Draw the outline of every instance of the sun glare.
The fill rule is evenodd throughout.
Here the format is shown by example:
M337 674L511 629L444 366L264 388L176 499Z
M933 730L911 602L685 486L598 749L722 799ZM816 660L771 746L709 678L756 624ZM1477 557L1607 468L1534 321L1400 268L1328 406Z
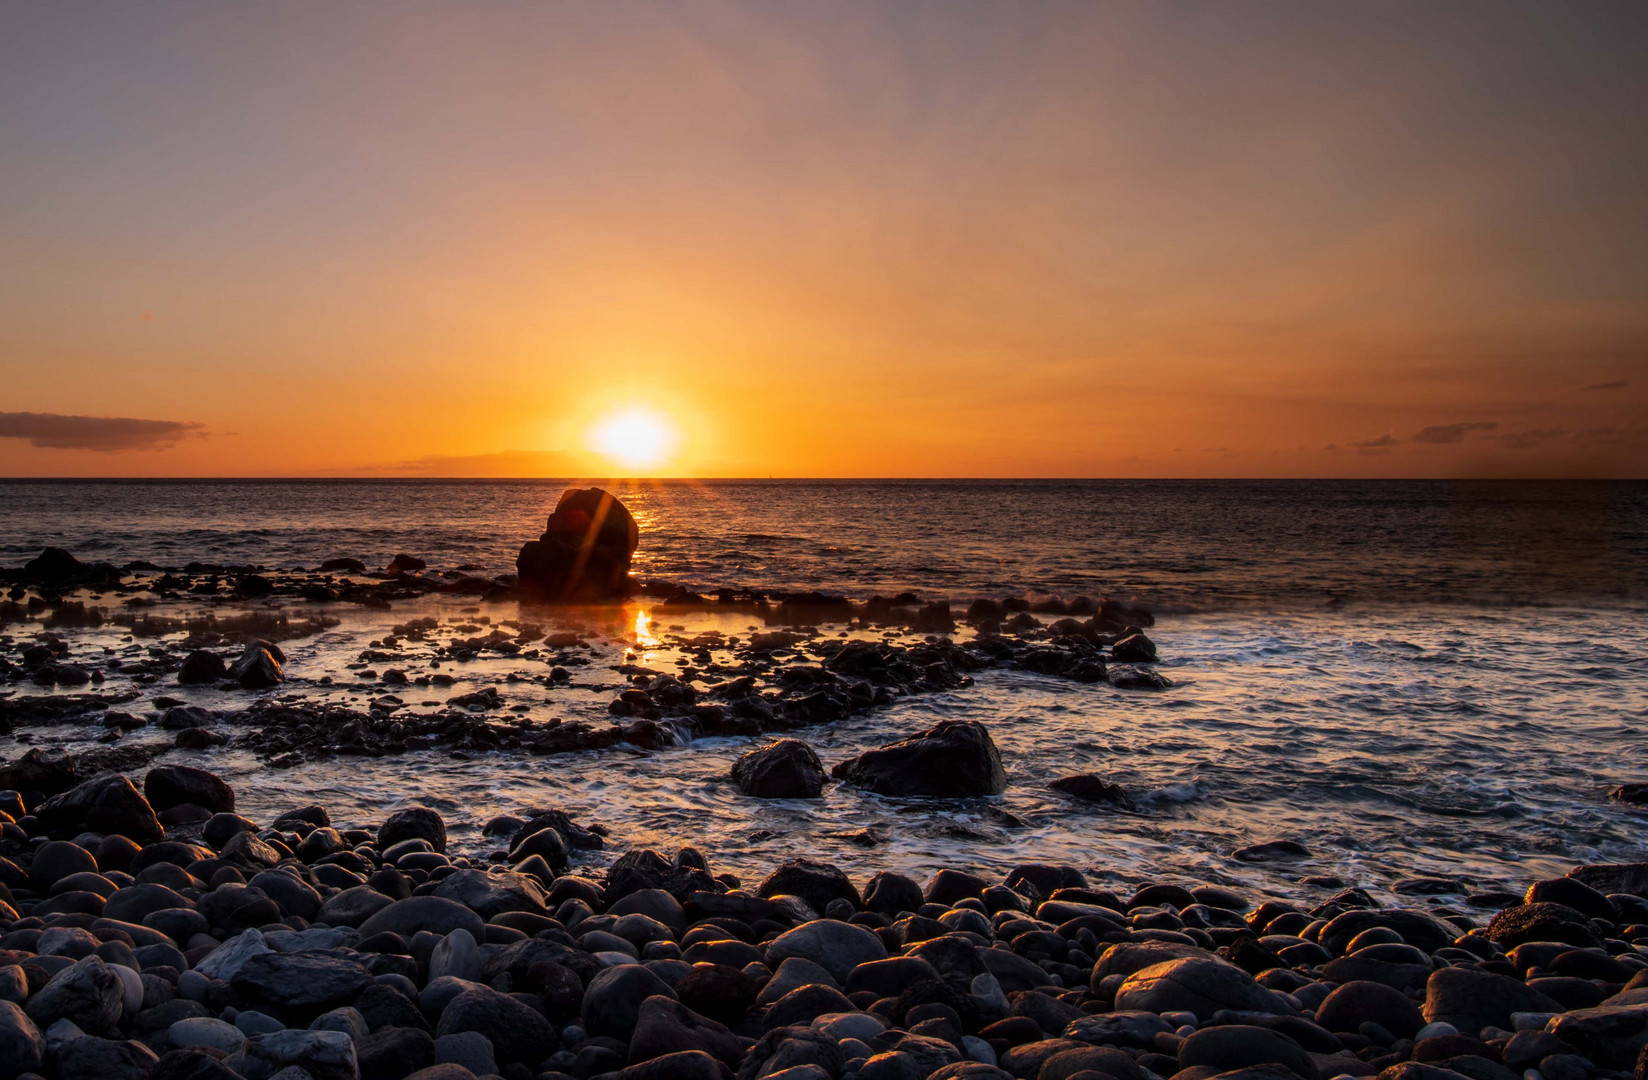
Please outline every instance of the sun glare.
M632 409L610 415L599 421L591 430L590 445L596 451L622 467L636 469L657 467L667 463L674 448L676 436L673 426L661 416L644 410Z

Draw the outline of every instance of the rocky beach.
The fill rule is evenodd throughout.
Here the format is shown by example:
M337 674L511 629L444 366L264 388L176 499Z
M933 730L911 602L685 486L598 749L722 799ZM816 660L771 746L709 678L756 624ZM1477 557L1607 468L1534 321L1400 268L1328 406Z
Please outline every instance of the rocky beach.
M1205 745L1340 771L1375 774L1342 755L1356 738L1371 759L1396 747L1385 728L1303 735L1207 724L1207 710L1229 692L1274 694L1225 627L1182 613L1159 617L1135 596L1047 592L857 596L798 588L698 587L632 565L640 529L596 496L564 499L512 573L407 552L380 561L337 555L305 567L267 563L117 563L51 547L0 575L0 1077L297 1080L781 1077L782 1080L1641 1080L1648 1041L1648 863L1639 836L1644 793L1628 767L1587 766L1577 804L1545 791L1404 790L1416 820L1450 831L1383 837L1295 786L1283 798L1242 790ZM1271 623L1269 642L1306 634L1316 653L1274 676L1291 689L1302 678L1354 685L1321 648L1323 615ZM1451 709L1454 690L1433 673L1379 692ZM1523 634L1526 623L1447 624L1430 652L1478 646L1461 633ZM1626 656L1621 723L1641 703ZM1577 618L1559 610L1536 616L1559 637ZM1482 663L1465 667L1458 694L1475 697ZM1090 716L1126 716L1101 742ZM1187 776L1175 755L1211 756Z

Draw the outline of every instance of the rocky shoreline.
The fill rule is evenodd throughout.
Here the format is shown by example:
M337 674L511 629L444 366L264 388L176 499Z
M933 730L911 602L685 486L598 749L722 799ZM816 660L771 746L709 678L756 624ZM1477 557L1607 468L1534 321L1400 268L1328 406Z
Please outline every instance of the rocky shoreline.
M232 787L205 770L166 764L134 779L107 773L48 798L37 792L0 791L0 1076L100 1080L358 1080L583 1079L976 1080L1305 1080L1373 1076L1394 1080L1643 1080L1648 1055L1648 864L1580 867L1567 877L1536 882L1486 921L1449 907L1383 908L1357 888L1316 904L1171 881L1138 881L1130 894L1096 888L1074 867L1026 864L993 881L956 867L921 882L887 871L856 883L835 867L803 858L782 863L761 881L740 882L697 849L625 851L602 872L569 873L568 849L603 847L603 833L550 808L491 820L492 850L473 858L450 853L440 814L416 807L362 828L333 822L322 806L297 807L264 824L237 815ZM196 823L167 829L160 819L183 806Z

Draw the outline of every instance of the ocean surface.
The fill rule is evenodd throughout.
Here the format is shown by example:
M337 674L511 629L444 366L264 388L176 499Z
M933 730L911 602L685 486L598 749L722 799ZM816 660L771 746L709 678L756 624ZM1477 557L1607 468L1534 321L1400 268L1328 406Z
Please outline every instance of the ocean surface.
M1002 869L1027 860L1075 863L1099 881L1217 881L1294 894L1358 883L1394 901L1393 886L1420 875L1452 879L1459 893L1523 885L1581 862L1648 859L1648 812L1607 802L1609 788L1648 776L1648 485L1637 483L1265 482L773 482L613 484L643 528L636 573L702 588L817 589L860 597L911 590L927 598L1057 594L1133 599L1154 608L1165 692L1126 691L998 669L977 673L976 684L801 732L828 764L952 717L988 724L1008 768L1007 794L958 804L887 800L837 784L820 801L757 801L738 794L726 771L754 740L716 738L646 753L628 749L540 759L498 753L457 760L439 751L271 769L243 750L171 751L168 757L223 772L253 817L320 800L343 821L377 821L392 808L423 802L443 809L459 846L486 851L478 826L497 812L551 804L612 829L613 847L698 845L718 868L755 877L790 855L819 855L861 874L888 867L920 874L944 866ZM89 559L303 566L346 555L379 567L404 550L441 569L465 565L509 573L518 544L537 534L562 482L0 483L0 564L16 566L51 543ZM614 612L593 631L600 655L569 689L551 689L519 658L476 660L441 697L491 685L533 717L604 719L624 657L665 670L680 656L669 641L707 628L747 634L749 616L645 611L644 604ZM339 626L289 643L288 693L363 703L373 693L348 675L362 650L412 616L434 616L445 630L479 618L473 600L439 597L386 612L324 604ZM1139 801L1135 813L1082 806L1046 788L1051 778L1089 769L1121 782ZM72 659L117 655L148 646L111 627L69 632ZM1297 861L1251 865L1230 856L1245 843L1296 839L1312 853ZM101 727L0 738L0 756L42 744L88 747ZM220 709L244 707L248 695L159 683L147 688ZM41 628L15 622L1 631L19 647ZM486 619L518 618L513 604L488 604Z

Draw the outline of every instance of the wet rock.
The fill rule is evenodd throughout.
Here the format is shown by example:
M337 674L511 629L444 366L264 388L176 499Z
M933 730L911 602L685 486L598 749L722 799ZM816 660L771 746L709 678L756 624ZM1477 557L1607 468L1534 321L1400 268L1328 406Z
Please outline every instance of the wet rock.
M182 663L177 675L177 680L180 684L189 685L213 684L224 679L227 674L227 667L221 656L211 651L202 649L191 652Z
M537 880L529 874L501 871L458 870L441 880L433 895L455 901L475 912L485 920L508 912L544 913L545 909L545 895Z
M425 570L429 564L424 560L406 553L399 553L386 565L386 570L392 574L412 573Z
M39 1029L20 1006L10 1000L0 1000L0 1079L9 1080L23 1073L38 1072L42 1069L45 1052L45 1043Z
M904 912L913 912L920 908L925 901L920 885L908 877L888 872L877 872L865 887L862 906L881 915L896 916Z
M583 1003L583 1015L590 1034L626 1038L634 1028L644 1001L655 996L673 997L674 993L665 982L650 970L638 965L622 965L605 969L587 985Z
M794 956L809 960L824 968L838 983L844 982L856 965L886 958L887 950L880 938L864 927L828 919L820 919L805 923L778 936L766 947L769 964Z
M1120 785L1092 773L1083 773L1058 778L1049 784L1049 788L1088 802L1107 804L1131 810L1134 806L1132 798Z
M820 796L826 777L818 755L805 743L796 739L784 739L744 754L732 767L732 776L740 791L747 795L762 798L816 798Z
M1000 756L985 726L975 721L943 721L926 732L864 753L833 768L833 775L868 790L884 795L954 797L1001 794L1006 782Z
M1260 986L1249 974L1233 965L1211 958L1185 957L1150 966L1128 976L1116 993L1115 1006L1118 1010L1144 1010L1154 1012L1192 1012L1204 1023L1222 1009L1289 1015L1298 1011L1279 994Z
M420 931L426 930L443 935L460 928L468 930L479 941L484 935L484 922L475 912L452 900L437 896L421 895L395 901L370 916L359 927L363 938L386 931L393 932L408 940Z
M35 1025L43 1030L63 1019L69 1020L83 1031L94 1034L113 1034L124 1009L124 987L121 979L99 956L88 956L61 970L27 1001L26 1012Z
M1399 1038L1412 1038L1427 1021L1420 1008L1405 994L1385 984L1368 981L1351 981L1342 984L1331 992L1316 1010L1316 1023L1331 1032L1357 1032L1363 1023L1376 1023Z
M1486 936L1506 950L1528 941L1556 941L1582 947L1601 946L1601 939L1584 914L1565 905L1553 903L1534 903L1508 908L1500 912L1489 923Z
M1618 919L1619 913L1606 895L1577 880L1570 878L1555 878L1536 882L1527 889L1524 904L1553 903L1566 906L1579 912L1589 918L1612 922Z
M86 781L48 800L37 809L36 814L43 828L53 834L74 835L84 832L117 833L141 844L163 840L163 830L150 804L125 775L109 774Z
M845 899L856 910L862 902L857 890L845 873L839 867L811 859L801 858L786 861L762 882L757 891L758 896L769 897L786 894L801 897L816 913L825 911L832 900Z
M166 810L182 804L198 805L213 813L234 811L235 797L231 786L212 773L201 769L178 765L161 765L151 768L144 778L144 795L154 810Z
M559 1033L541 1013L510 996L485 986L476 986L463 992L449 1002L443 1010L436 1031L438 1037L464 1032L478 1032L490 1040L499 1059L504 1062L538 1063L559 1047Z
M274 686L285 680L282 667L286 660L285 654L279 647L270 642L260 640L247 643L242 655L228 668L228 677L237 682L245 689L261 689Z
M743 1050L743 1043L722 1025L699 1015L672 997L652 996L642 1002L630 1040L629 1061L633 1064L670 1054L693 1050L706 1052L731 1067L738 1066Z
M225 1066L249 1080L267 1080L294 1065L315 1080L359 1080L360 1074L353 1040L344 1032L284 1030L250 1037L241 1050L224 1061Z
M1111 649L1112 657L1119 662L1130 663L1154 663L1157 658L1157 650L1154 642L1142 633L1133 633L1115 642Z
M0 766L0 790L36 792L49 797L70 790L78 780L74 761L67 752L36 747L27 751L17 760Z
M410 839L421 839L427 841L435 852L446 852L447 836L443 820L435 810L421 807L415 807L393 813L378 830L377 839L379 850L386 850L398 843Z
M1467 967L1447 967L1433 972L1427 982L1423 1014L1426 1022L1447 1022L1463 1033L1476 1034L1489 1025L1514 1030L1513 1014L1520 1012L1562 1012L1562 1008L1558 1003L1514 978Z
M634 518L619 500L599 488L569 489L561 495L540 539L524 544L516 560L520 584L549 600L564 602L609 601L627 596L631 561L640 537Z

